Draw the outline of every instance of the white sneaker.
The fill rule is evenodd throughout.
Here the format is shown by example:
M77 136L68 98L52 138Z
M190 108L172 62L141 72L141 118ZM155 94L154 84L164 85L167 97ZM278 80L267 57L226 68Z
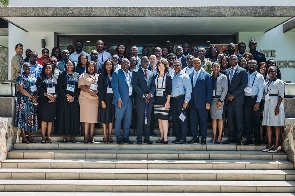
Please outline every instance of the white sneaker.
M273 149L274 145L273 144L271 148L267 148L267 147L263 150L261 151L266 152L268 152Z
M281 150L281 146L280 146L275 150L269 150L268 153L275 153Z

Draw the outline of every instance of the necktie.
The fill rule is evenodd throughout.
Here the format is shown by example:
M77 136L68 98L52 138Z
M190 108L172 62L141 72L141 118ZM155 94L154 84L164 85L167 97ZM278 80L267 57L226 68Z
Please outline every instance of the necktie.
M196 82L198 77L198 73L196 72L194 73L193 82L193 88L196 84Z
M145 79L147 79L147 70L145 68L144 71Z
M233 77L234 71L234 69L231 69L230 76L230 80L231 82Z

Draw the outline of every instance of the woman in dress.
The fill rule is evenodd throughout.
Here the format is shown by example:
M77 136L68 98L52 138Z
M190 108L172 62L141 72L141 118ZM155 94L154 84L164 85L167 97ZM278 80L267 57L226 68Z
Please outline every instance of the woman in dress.
M43 66L43 67L41 75L38 77L37 82L37 87L39 96L38 101L39 105L38 103L39 109L38 107L39 115L39 120L41 120L41 128L42 138L41 143L46 143L46 140L48 143L52 143L50 136L51 136L52 125L56 118L57 107L57 103L56 99L57 97L57 81L53 74L54 70L54 66L51 64L47 64ZM47 135L47 138L44 137Z
M68 60L66 64L66 71L62 72L59 76L57 83L58 90L59 94L58 105L58 112L57 116L58 122L58 131L59 135L63 135L62 143L67 142L67 136L70 136L71 143L76 143L75 136L77 136L79 132L80 122L79 102L78 101L80 90L78 87L78 79L79 75L74 71L75 67L74 66L74 61Z
M281 148L279 144L280 144L281 131L280 126L284 126L284 123L285 117L283 100L284 94L284 82L276 77L277 72L277 68L274 66L272 66L268 68L268 75L270 79L266 85L264 89L265 101L264 108L262 125L266 126L267 134L268 145L267 146L263 151L272 153L273 152L278 152ZM272 139L272 127L274 127L275 133L275 142L273 146Z
M81 74L86 72L86 67L88 63L88 58L85 54L81 54L78 58L78 61L77 66L75 71L80 75L81 75Z
M115 109L113 104L112 103L113 98L112 83L112 74L114 71L114 66L111 60L106 60L102 68L103 70L102 74L99 77L99 83L98 81L99 89L99 96L100 100L99 113L99 117L98 121L102 124L103 132L104 136L103 141L104 143L113 142L112 138L111 138L113 126L113 122L115 121ZM108 133L107 131L108 128Z
M158 119L159 125L159 127L161 135L158 141L155 142L159 143L168 144L168 140L167 136L168 132L168 117L170 106L170 101L172 86L172 81L171 77L168 73L169 67L168 62L166 59L162 59L158 61L157 66L157 71L158 71L155 77L156 91L155 96L154 111L155 119Z
M91 61L87 64L86 69L86 73L84 73L79 77L79 81L78 85L81 90L79 98L80 108L80 122L83 123L84 135L84 143L88 143L89 142L94 143L94 141L93 136L95 127L95 123L97 123L98 115L98 109L97 111L99 101L98 94L98 81L99 75L97 74L96 65L94 61Z
M18 89L17 95L16 112L14 122L14 126L18 127L21 130L22 134L22 143L37 143L33 139L31 135L31 131L32 132L38 131L37 105L37 93L36 78L32 75L30 75L30 64L28 63L24 63L23 66L23 72L17 79L17 91ZM28 135L28 137L26 137L26 132Z
M212 143L220 144L222 139L223 128L224 122L223 120L224 116L224 102L228 89L228 84L226 75L220 73L220 63L216 62L212 64L213 74L211 77L212 84L213 88L212 103L211 102L210 112L212 120L212 128L213 134ZM219 131L217 135L217 126Z

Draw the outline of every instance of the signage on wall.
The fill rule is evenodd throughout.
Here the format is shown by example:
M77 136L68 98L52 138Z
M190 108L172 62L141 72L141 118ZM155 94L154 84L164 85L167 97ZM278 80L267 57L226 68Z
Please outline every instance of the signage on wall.
M278 67L281 68L295 68L295 60L276 60L277 64ZM275 58L276 56L276 50L260 50L260 52L264 54L266 58Z

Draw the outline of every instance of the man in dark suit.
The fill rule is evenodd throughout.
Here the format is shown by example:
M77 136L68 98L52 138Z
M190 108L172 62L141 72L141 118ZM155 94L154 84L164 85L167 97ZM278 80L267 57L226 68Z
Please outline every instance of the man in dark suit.
M151 117L152 105L154 101L155 83L154 76L152 71L148 70L148 57L144 56L141 59L141 66L138 70L133 72L133 85L135 93L135 103L137 111L137 144L142 144L142 136L144 132L144 143L151 144L154 142L150 141L150 125Z
M192 131L193 139L187 143L199 143L199 129L202 137L201 144L206 144L207 130L207 125L208 111L210 110L210 106L212 101L212 94L213 92L212 83L210 80L210 76L202 67L202 63L199 58L195 58L193 61L194 70L190 77L192 84L192 97L190 103L191 133Z
M226 105L227 113L227 118L228 126L229 138L227 141L223 142L224 144L235 143L235 141L237 145L241 145L242 140L243 120L243 110L244 98L245 94L244 89L246 88L248 80L247 79L247 74L245 69L241 68L238 64L238 57L235 55L231 55L230 58L230 62L231 68L227 69L226 73L228 80L227 107Z
M121 69L116 69L112 75L112 87L114 96L113 97L113 103L115 106L115 131L117 140L117 144L121 144L126 143L132 144L132 143L129 139L129 134L131 122L132 115L133 101L133 97L132 78L132 74L128 69L130 65L129 59L123 58L121 64ZM123 133L123 139L121 133L120 135L121 125L121 124L124 118Z

